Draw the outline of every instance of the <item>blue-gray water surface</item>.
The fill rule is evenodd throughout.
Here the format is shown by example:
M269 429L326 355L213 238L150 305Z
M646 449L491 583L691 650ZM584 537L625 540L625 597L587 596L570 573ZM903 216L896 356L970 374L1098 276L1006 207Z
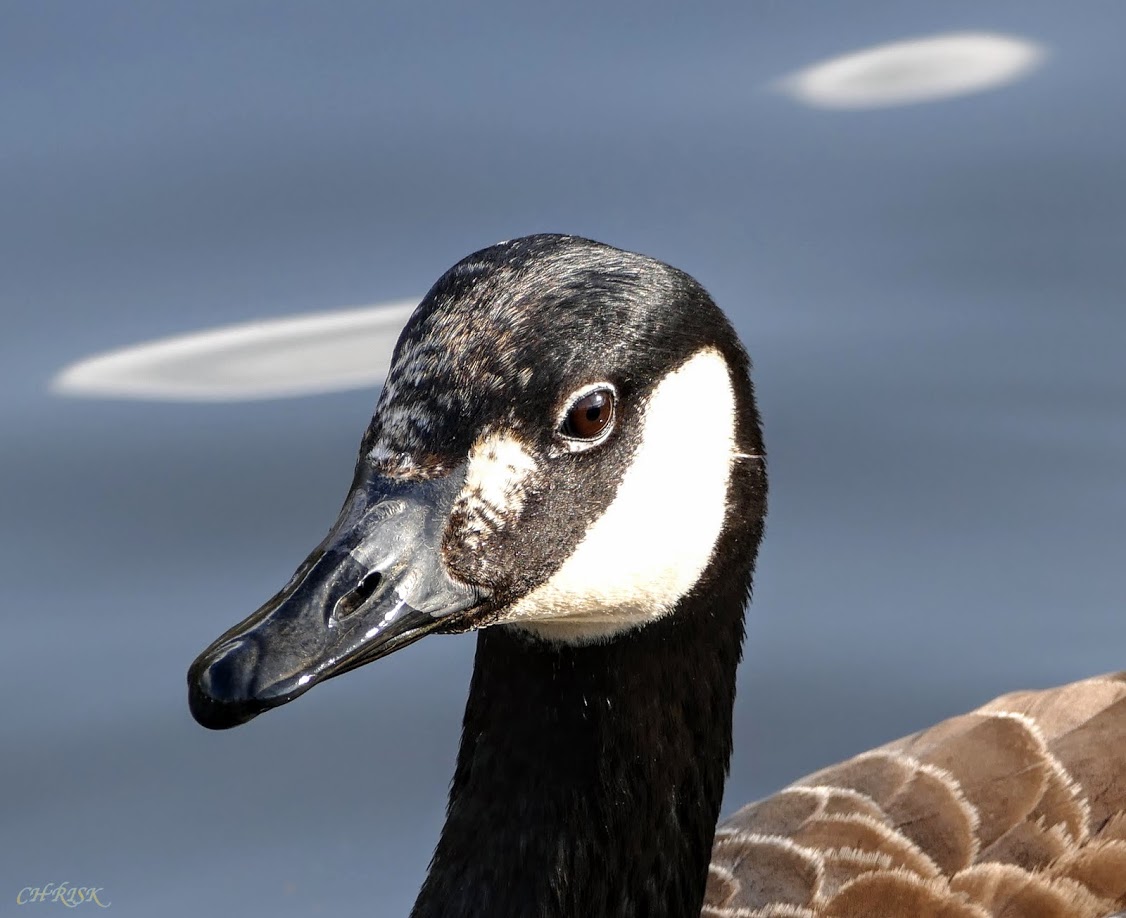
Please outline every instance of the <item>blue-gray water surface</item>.
M499 239L541 230L579 233L659 257L694 273L732 316L753 358L770 453L771 505L741 677L728 811L818 767L1019 687L1047 685L1126 666L1126 360L1126 6L1108 3L949 3L940 5L731 3L710 6L565 4L25 3L0 8L0 725L0 914L24 914L19 890L51 883L100 887L115 916L406 914L437 838L471 663L473 637L432 638L234 731L209 734L188 717L184 676L194 654L278 587L334 519L376 391L211 406L61 399L46 392L50 376L69 362L108 348L225 323L418 295L460 256ZM1009 87L946 101L869 111L815 111L770 88L778 77L826 57L894 39L959 30L1003 31L1046 46L1044 66ZM692 481L670 482L669 507L692 499Z

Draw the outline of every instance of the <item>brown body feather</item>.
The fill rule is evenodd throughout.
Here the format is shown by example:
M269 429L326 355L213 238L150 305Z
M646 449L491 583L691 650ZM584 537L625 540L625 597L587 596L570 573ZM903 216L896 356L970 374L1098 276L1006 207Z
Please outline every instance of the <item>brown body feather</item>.
M1126 672L1041 691L1018 692L1003 696L979 709L808 776L767 799L745 806L717 829L703 918L864 918L880 916L923 918L1104 918L1126 907Z

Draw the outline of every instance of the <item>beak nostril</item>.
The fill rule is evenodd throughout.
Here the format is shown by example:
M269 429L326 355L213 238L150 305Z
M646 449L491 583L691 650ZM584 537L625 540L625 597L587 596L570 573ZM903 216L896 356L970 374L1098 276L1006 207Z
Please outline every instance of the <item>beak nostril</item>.
M335 606L335 618L341 619L353 614L371 598L378 589L383 579L382 574L377 571L373 571L364 577L356 588L341 598Z

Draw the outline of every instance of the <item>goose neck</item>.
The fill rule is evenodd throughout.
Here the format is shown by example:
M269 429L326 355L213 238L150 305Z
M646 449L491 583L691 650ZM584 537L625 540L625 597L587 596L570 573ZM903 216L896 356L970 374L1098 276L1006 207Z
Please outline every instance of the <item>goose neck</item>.
M712 843L730 756L735 677L743 636L742 609L749 581L728 584L724 596L688 601L667 618L599 644L552 644L503 626L480 633L446 824L411 918L548 918L652 916L656 918L696 918L700 913Z

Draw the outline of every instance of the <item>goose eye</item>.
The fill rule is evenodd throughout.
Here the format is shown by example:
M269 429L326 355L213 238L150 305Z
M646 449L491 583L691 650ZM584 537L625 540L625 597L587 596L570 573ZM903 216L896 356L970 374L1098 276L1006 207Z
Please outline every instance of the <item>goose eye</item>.
M561 432L568 438L582 440L593 440L599 438L608 428L614 416L614 393L609 389L601 388L588 393L577 400L568 411L561 427Z

